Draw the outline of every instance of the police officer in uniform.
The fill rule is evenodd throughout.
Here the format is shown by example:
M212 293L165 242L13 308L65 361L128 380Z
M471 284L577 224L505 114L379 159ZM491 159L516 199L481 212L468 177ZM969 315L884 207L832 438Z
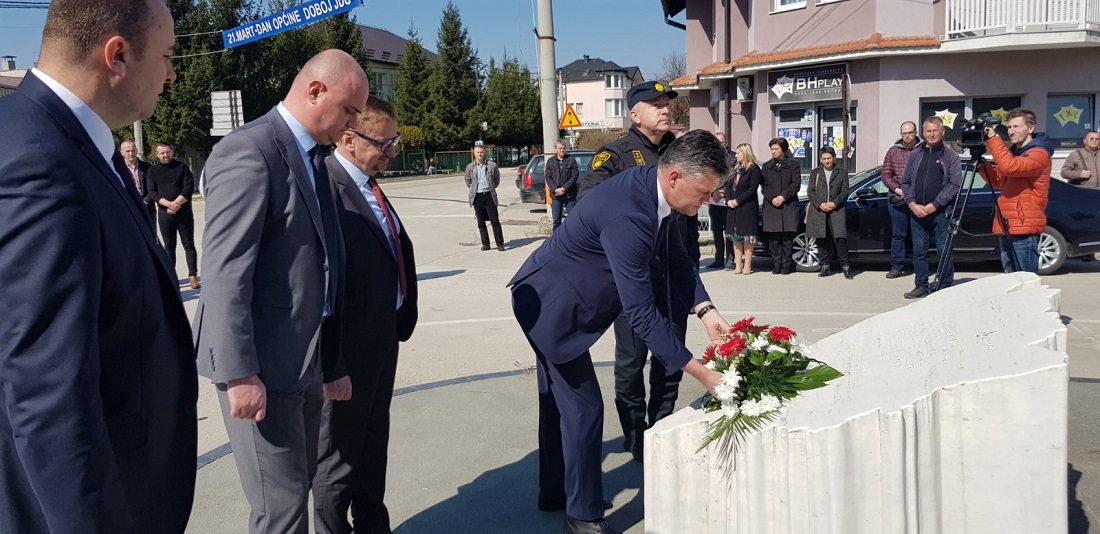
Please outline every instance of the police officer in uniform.
M643 434L648 427L673 412L683 371L678 369L671 373L656 359L651 360L650 377L650 400L647 407L643 368L649 352L644 342L635 333L624 315L620 315L613 324L616 341L615 358L615 404L624 434L624 448L640 463L643 459ZM659 153L676 138L671 132L670 101L678 95L659 82L646 82L634 86L626 93L632 125L625 137L609 143L597 151L591 162L589 172L582 175L578 189L578 203L592 189L609 178L634 166L656 165ZM695 287L672 287L671 296L662 290L654 293L658 310L666 310L665 301L672 297L671 321L681 340L685 339L688 314L691 310ZM672 223L682 237L692 265L697 267L700 255L698 241L698 219L674 212ZM663 288L667 262L664 251L659 251L650 266L654 288Z

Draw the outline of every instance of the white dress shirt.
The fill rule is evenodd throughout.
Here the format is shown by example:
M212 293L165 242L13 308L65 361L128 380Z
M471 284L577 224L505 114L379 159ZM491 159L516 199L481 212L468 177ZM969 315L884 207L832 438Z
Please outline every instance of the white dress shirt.
M51 77L36 68L32 68L31 72L37 77L53 92L57 95L72 112L93 142L98 151L104 159L108 166L125 186L124 179L113 166L112 157L115 149L113 137L110 129L99 115L68 89Z

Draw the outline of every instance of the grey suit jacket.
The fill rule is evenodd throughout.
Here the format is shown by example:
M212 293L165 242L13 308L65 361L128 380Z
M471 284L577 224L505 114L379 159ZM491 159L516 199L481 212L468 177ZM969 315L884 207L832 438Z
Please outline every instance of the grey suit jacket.
M206 224L203 242L203 287L193 328L199 374L219 384L258 373L268 390L292 391L311 364L319 346L326 292L335 307L342 260L342 237L327 181L318 180L316 193L289 127L275 109L234 131L215 146L205 169Z
M496 190L500 183L500 174L498 166L494 161L486 160L486 173L490 183L490 191L494 204L499 206ZM471 207L477 190L478 181L476 161L469 163L465 170L465 182L469 189L469 193L468 200Z

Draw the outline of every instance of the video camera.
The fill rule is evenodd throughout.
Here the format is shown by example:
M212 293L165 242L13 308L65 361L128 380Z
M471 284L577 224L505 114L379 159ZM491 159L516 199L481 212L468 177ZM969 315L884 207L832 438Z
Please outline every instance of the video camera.
M977 158L986 152L985 143L985 128L994 128L998 135L1007 142L1007 129L1002 123L1001 119L988 113L983 113L977 117L963 121L959 128L959 143L962 148L969 149L972 158Z

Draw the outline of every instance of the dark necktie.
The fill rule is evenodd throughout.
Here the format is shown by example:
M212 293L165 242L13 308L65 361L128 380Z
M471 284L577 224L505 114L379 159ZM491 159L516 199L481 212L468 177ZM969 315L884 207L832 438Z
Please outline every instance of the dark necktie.
M337 224L335 215L326 213L327 203L322 199L330 196L329 177L325 161L330 153L330 147L326 145L317 145L309 151L311 165L313 170L315 192L318 204L318 212L321 218L324 233L323 240L327 257L328 270L328 282L326 286L326 312L331 312L333 301L332 297L334 276L336 265L336 259L334 252L337 246L337 238L334 232L330 232L330 226ZM330 313L325 313L326 317Z
M402 298L407 297L407 283L402 250L400 243L399 236L394 218L388 207L378 183L373 177L368 177L368 184L373 194L383 213L383 217L390 231L391 241L395 256L399 275L399 284Z
M672 306L671 281L669 265L669 240L670 232L674 231L673 224L673 220L675 213L665 216L660 225L658 235L657 246L659 251L658 255L664 275L665 293L666 298L665 303L667 317L672 319Z

